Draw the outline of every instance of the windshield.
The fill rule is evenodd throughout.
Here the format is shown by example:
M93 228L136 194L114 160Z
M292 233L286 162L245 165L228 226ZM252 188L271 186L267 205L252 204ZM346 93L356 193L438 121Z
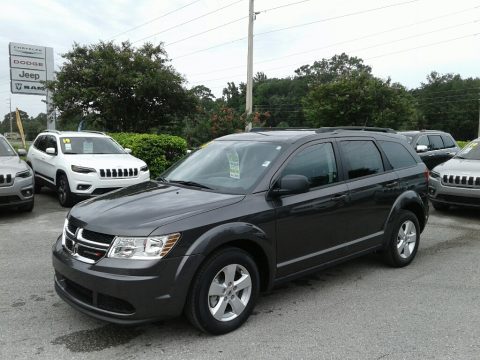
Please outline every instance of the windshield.
M60 140L61 149L64 154L123 154L125 153L124 149L111 139L107 137L61 137Z
M164 173L164 179L173 183L177 182L228 193L239 194L244 194L250 190L264 174L283 150L282 145L276 143L252 141L214 141L189 156Z
M455 156L456 158L472 160L480 160L480 139L473 141L468 144Z
M2 157L9 156L16 156L16 154L12 147L10 145L4 138L0 138L0 156L4 156Z

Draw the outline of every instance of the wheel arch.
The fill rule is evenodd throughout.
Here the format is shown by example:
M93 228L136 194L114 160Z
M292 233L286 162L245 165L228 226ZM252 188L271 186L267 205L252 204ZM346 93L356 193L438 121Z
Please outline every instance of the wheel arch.
M270 289L273 284L274 274L274 247L269 241L264 231L258 227L254 225L246 223L232 223L228 224L224 224L209 230L197 239L188 249L186 255L203 254L206 262L211 254L224 248L233 247L240 249L251 255L257 266L260 276L260 287L262 291ZM204 263L202 262L199 267Z

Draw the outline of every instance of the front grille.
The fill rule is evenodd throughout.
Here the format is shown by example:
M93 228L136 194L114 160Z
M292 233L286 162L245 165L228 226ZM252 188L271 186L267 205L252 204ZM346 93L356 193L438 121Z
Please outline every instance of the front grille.
M438 195L437 195L436 199L445 201L447 202L456 203L468 205L480 206L480 198L468 197L459 196L451 195L446 195L440 194Z
M116 169L100 169L99 171L101 179L102 178L128 178L137 177L139 172L138 168L118 168Z
M12 174L0 174L0 186L11 186L13 183L13 179Z
M124 300L101 293L98 293L83 286L71 280L56 272L56 278L64 284L64 289L68 294L84 303L98 308L112 312L124 314L131 314L135 313L135 309L133 305Z
M15 203L16 202L22 200L17 196L0 196L0 204L4 205L5 204Z
M104 244L106 244L110 245L113 240L115 236L91 231L89 230L84 229L82 233L82 237L87 240Z
M107 241L106 235L104 238L97 237L96 240L101 240L105 242L103 242L92 240L85 238L83 234L86 230L80 229L74 235L67 231L64 245L67 251L80 260L86 262L95 262L99 260L105 256L108 250L111 240L107 243L104 241ZM103 234L91 232L90 233L94 234L103 235Z
M447 185L445 186L461 187L476 188L480 188L480 177L468 176L462 175L453 175L445 174L442 178L442 184Z

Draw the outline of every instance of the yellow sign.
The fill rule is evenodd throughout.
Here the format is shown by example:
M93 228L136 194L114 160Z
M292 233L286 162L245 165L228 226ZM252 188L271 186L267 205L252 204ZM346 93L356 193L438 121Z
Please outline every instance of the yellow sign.
M23 145L23 147L26 151L26 145L24 131L22 122L20 116L18 108L16 108L16 120L18 129L20 133Z

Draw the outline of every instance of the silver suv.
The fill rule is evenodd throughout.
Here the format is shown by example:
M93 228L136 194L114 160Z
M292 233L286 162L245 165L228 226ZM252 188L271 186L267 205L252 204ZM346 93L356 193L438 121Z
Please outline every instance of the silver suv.
M450 205L480 207L480 138L469 143L454 157L450 160L442 164L437 166L430 172L429 187L429 197L435 209L440 210L447 210Z
M4 136L0 135L0 208L7 207L16 207L23 211L31 211L34 206L34 179L32 170L24 161L20 159L19 155L26 155L25 149L20 149L17 154L13 148L8 142Z

